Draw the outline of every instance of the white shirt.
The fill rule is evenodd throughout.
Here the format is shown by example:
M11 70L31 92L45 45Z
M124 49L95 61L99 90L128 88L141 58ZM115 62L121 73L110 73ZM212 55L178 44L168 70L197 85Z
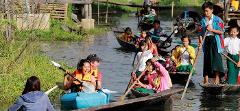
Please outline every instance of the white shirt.
M237 38L228 37L224 39L224 46L227 52L233 55L239 54L240 48L240 39L238 38Z
M213 15L212 15L210 20L207 19L209 18L205 18L206 20L206 26L210 25L213 29L213 24L212 26L213 22ZM215 34L212 32L208 31L207 34L207 36L213 36Z
M181 65L189 65L189 55L188 50L187 52L185 46L184 49L183 47L181 51L182 53L181 58L182 56L181 61Z
M153 56L150 50L146 50L148 51L144 51L143 55L141 56L142 52L138 52L137 55L135 62L135 67L136 67L138 71L144 71L144 70L146 67L146 61L149 59L153 58ZM138 66L136 66L138 62L139 60L139 62ZM141 57L141 60L140 58Z

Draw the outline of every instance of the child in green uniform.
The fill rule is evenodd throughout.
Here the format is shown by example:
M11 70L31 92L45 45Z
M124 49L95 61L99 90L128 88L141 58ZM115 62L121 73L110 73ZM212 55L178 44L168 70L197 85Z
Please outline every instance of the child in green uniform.
M224 44L225 48L228 53L228 56L232 59L237 63L238 63L237 66L231 61L228 58L227 60L228 76L228 83L231 84L235 84L237 83L237 79L239 71L238 67L240 66L239 56L240 54L240 39L237 37L239 32L238 29L238 27L230 27L229 33L230 31L230 36L224 39Z

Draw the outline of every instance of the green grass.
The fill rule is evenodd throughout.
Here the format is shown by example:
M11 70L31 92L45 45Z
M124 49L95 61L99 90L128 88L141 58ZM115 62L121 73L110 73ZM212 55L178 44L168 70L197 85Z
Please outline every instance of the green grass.
M23 42L19 42L5 43L1 40L1 44L12 47L3 53L5 53L9 56L2 56L0 57L1 61L0 63L0 67L3 72L1 72L0 79L0 85L1 83L0 92L0 105L3 109L0 108L0 110L3 110L10 106L9 105L13 104L16 100L21 94L24 88L25 83L27 78L33 75L34 75L40 78L41 84L41 88L44 92L56 85L56 82L62 82L63 80L63 72L56 68L51 64L50 63L50 58L40 53L39 49L40 43L36 42L31 43L24 52L22 56L10 66L9 70L6 70L6 68L18 54L19 52L19 48L20 44L23 44ZM58 98L62 91L60 90L55 90L57 91L53 91L53 93L49 95L51 97L51 101L57 100L53 98Z

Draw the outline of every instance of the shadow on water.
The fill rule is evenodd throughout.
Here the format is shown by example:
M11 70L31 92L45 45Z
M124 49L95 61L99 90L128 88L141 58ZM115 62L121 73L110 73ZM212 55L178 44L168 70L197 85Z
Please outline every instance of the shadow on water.
M239 95L217 95L207 94L203 91L201 94L201 97L199 99L201 103L200 108L201 111L228 111L226 110L231 111L239 111Z

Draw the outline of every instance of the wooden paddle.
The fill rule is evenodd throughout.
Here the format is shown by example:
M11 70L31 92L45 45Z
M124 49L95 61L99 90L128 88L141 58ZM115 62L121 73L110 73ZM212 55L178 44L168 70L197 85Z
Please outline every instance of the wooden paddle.
M133 69L131 73L133 72L136 72L137 68L139 65L141 59L142 59L143 54L145 51L142 52L140 56L140 58L139 61L137 61L136 67L133 66ZM129 81L129 83L128 83L127 88L125 89L125 94L129 87L132 84L133 81L132 75ZM133 64L134 64L135 58L134 58ZM135 56L136 57L136 56Z
M205 32L205 33L202 41L199 48L198 49L197 54L192 67L191 71L190 71L188 79L186 84L182 95L181 100L183 99L186 93L187 88L189 84L190 80L192 76L192 74L194 70L194 68L197 62L199 54L200 54L200 49L201 49L206 37L208 31Z
M138 77L131 85L128 89L125 93L123 93L125 94L120 97L120 101L123 101L124 100L126 96L131 90L140 79L145 73L149 66L147 66L144 70Z
M237 65L237 62L230 58L230 57L223 53L220 53L224 56L236 65Z

